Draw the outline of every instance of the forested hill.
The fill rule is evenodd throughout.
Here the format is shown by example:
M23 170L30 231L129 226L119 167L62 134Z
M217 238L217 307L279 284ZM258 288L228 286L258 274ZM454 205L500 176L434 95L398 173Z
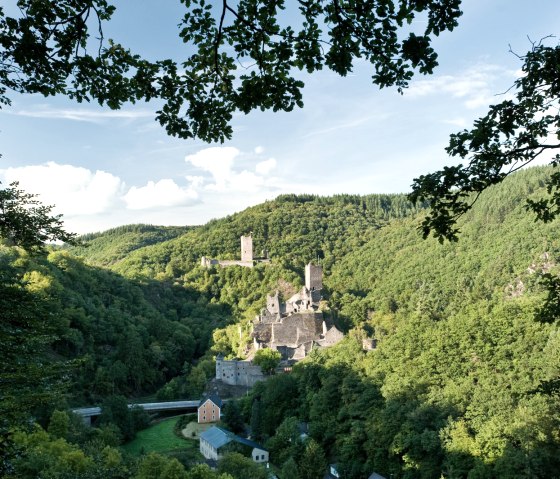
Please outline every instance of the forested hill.
M81 241L88 247L75 247L72 253L87 256L90 263L102 266L107 266L121 260L134 250L150 245L159 243L179 236L194 227L167 227L139 224L134 225L125 225L102 232L98 233L92 233L81 236Z
M214 373L211 362L199 360L203 356L211 357L210 346L227 354L243 353L247 334L240 340L236 323L246 322L262 305L265 295L276 287L289 294L302 284L302 265L322 250L331 261L364 241L366 231L374 231L389 218L408 214L414 210L402 195L372 197L283 197L200 227L161 227L146 225L131 225L81 237L88 247L66 248L43 257L33 257L15 248L0 245L0 268L15 268L29 289L53 316L52 333L58 338L52 346L52 353L61 360L80 358L80 367L75 369L70 399L73 404L98 403L111 393L132 396L153 394L174 377L189 375L189 388L175 392L182 397L198 397L208 376ZM253 230L256 242L274 251L275 264L264 268L231 268L217 271L200 268L200 255L239 257L239 235Z
M440 245L436 240L422 241L417 230L422 217L393 221L335 264L326 280L332 307L338 311L338 319L351 328L346 339L334 347L317 351L307 360L297 365L290 376L278 376L257 388L245 409L250 411L251 424L271 448L271 461L281 461L297 456L297 449L284 439L291 426L303 420L331 463L336 463L342 478L368 478L372 471L403 479L476 478L526 479L559 477L560 463L558 426L560 422L560 341L557 293L552 295L551 308L545 308L547 274L557 277L560 270L560 222L542 224L524 209L527 196L537 198L545 194L544 181L550 169L536 168L518 173L483 194L472 211L461 220L461 232L458 243ZM363 337L377 338L377 349L368 352L362 349Z
M239 258L240 250L239 237L252 232L255 255L266 249L270 257L296 268L300 268L309 261L320 258L327 269L348 252L365 242L366 238L391 219L403 217L417 213L418 209L408 202L405 195L369 195L365 196L343 195L324 197L309 195L283 195L274 200L250 208L222 219L213 220L202 226L189 228L181 235L170 240L180 229L138 226L123 227L93 236L82 237L89 247L72 250L92 264L106 265L115 271L131 277L176 278L187 273L200 262L201 256L229 259Z
M51 252L47 257L33 257L14 247L0 245L0 271L17 271L28 294L47 311L55 341L46 352L49 360L79 359L70 391L73 401L98 403L116 393L131 396L155 394L162 399L197 398L214 371L213 355L243 356L250 341L250 321L276 288L286 297L302 285L304 264L318 257L325 270L323 295L337 324L347 332L346 339L332 348L319 350L294 368L292 374L275 376L244 398L240 409L255 438L268 445L274 465L304 457L285 431L304 420L325 461L338 464L343 477L354 479L368 478L372 471L399 478L555 478L560 467L560 439L558 434L560 395L552 393L560 381L560 342L557 295L550 310L543 309L549 272L555 278L560 270L560 222L540 223L525 209L526 199L544 197L549 168L534 168L519 172L487 191L461 220L459 242L440 244L434 239L422 240L418 229L424 213L413 208L403 195L339 196L328 198L287 195L199 227L165 228L140 225L124 227L83 238L92 246ZM240 235L253 232L255 250L267 249L273 263L252 268L201 268L200 257L238 258ZM361 341L366 337L377 339L377 350L363 351Z
M343 310L345 305L353 324L363 321L365 309L387 312L393 312L399 309L408 314L418 309L429 311L436 318L449 313L449 308L462 309L466 294L472 301L515 296L527 291L538 281L541 273L555 267L560 258L560 222L545 223L536 221L533 213L526 211L526 200L540 198L546 195L545 181L550 173L549 167L536 167L515 174L499 185L491 188L480 197L472 210L459 220L460 233L458 242L441 244L433 238L423 240L418 230L423 215L392 222L361 246L353 250L333 266L331 275L326 281ZM356 313L350 313L351 307L356 309Z

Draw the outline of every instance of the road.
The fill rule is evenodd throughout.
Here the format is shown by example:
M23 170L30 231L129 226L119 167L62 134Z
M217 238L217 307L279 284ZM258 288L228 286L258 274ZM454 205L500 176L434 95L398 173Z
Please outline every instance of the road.
M185 410L196 410L200 402L199 400L192 400L190 401L173 401L163 402L141 403L132 403L128 404L128 407L138 406L147 411ZM89 418L101 415L101 407L88 407L86 408L78 408L71 410L75 413L85 418Z

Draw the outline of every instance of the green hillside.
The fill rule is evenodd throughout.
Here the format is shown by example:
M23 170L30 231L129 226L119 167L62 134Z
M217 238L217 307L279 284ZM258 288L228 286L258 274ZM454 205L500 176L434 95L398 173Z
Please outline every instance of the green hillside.
M409 314L421 308L428 308L434 317L464 308L464 296L471 301L487 300L514 295L519 287L524 291L536 282L543 267L547 270L555 265L560 253L559 222L546 224L535 221L534 215L525 210L526 199L540 197L545 194L544 181L550 171L546 168L532 168L509 178L502 184L488 190L477 202L473 210L459 220L461 234L458 242L441 244L432 238L423 241L418 231L421 216L392 223L378 232L370 241L347 255L333 267L332 274L326 281L330 289L336 293L335 302L359 303L372 310L389 312L401 309L403 314ZM348 314L354 324L363 320L364 316Z
M192 361L208 349L213 329L226 324L232 313L227 305L209 304L199 292L164 282L147 280L142 282L128 279L107 270L86 265L80 260L65 251L55 251L44 257L31 257L17 249L0 246L0 264L5 268L14 268L14 274L22 278L26 289L47 309L52 334L56 339L52 345L52 352L62 359L79 361L72 370L73 376L70 401L75 404L99 403L102 398L112 394L139 395L153 392L171 378L188 370Z
M72 250L94 264L109 264L111 269L129 277L176 278L189 272L200 263L201 256L235 259L239 257L239 237L252 231L255 255L259 255L262 250L267 250L270 257L293 268L299 269L310 260L320 258L327 269L348 252L365 242L368 236L392 219L411 215L418 211L403 195L369 195L365 196L339 195L332 197L321 197L310 195L285 195L222 219L213 220L203 226L190 228L183 234L168 241L163 233L166 229L156 228L148 234L135 227L125 227L98 235L91 239L87 236L83 238L88 247ZM112 264L117 251L124 251L128 249L131 253ZM161 239L157 244L145 246L146 238L155 238L158 234ZM107 262L104 257L112 258L111 264Z
M4 271L18 271L28 293L45 304L56 341L50 345L51 360L79 360L72 372L70 402L98 402L117 393L132 396L155 394L162 399L197 397L213 372L213 355L243 356L250 341L250 321L264 304L265 295L277 289L286 296L302 285L304 263L318 259L324 267L324 295L334 319L348 337L332 349L316 351L289 375L279 375L257 386L238 406L246 423L252 426L254 437L268 446L275 466L304 467L313 458L338 464L344 478L367 478L373 471L398 478L551 478L560 470L560 398L555 387L560 376L558 318L543 309L547 282L558 275L560 258L560 223L538 223L525 208L526 197L539 198L546 194L544 183L550 172L547 168L534 168L517 173L481 196L472 210L460 220L461 236L457 243L440 244L433 239L422 240L418 231L423 215L401 195L341 196L330 197L284 196L200 227L166 228L139 225L121 228L83 238L91 246L54 251L46 257L32 257L12 247L1 246L0 259ZM200 257L237 258L240 235L253 232L255 250L267 249L273 263L254 267L201 268ZM308 424L314 451L293 441L294 425L302 421ZM363 351L362 339L376 339L377 350Z
M525 196L541 196L547 169L535 168L515 175L480 198L472 212L461 220L461 235L458 243L441 245L434 240L422 241L416 230L421 218L394 221L335 265L326 280L331 296L331 305L348 327L355 327L344 342L328 350L321 350L296 368L290 379L273 381L255 390L246 411L248 421L259 421L263 440L269 440L275 460L285 460L288 450L279 433L291 415L308 422L311 436L318 441L330 461L337 462L344 478L362 478L377 470L386 477L415 478L556 478L560 469L559 397L554 388L560 376L560 340L557 317L541 317L543 301L547 293L543 283L547 273L558 275L560 256L559 223L537 224L525 210ZM378 349L363 352L361 338L376 337ZM252 413L257 403L262 419Z
M73 248L73 253L87 257L90 263L101 266L107 266L115 263L123 259L131 252L137 249L150 245L159 243L177 237L194 227L167 227L139 224L137 225L125 225L102 232L83 235L80 239L86 246Z

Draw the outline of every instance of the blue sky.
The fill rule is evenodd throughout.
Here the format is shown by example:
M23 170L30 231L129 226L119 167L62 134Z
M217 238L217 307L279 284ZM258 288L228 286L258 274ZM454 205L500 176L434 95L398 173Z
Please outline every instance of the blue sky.
M450 161L443 152L450 134L468 126L486 111L489 104L500 101L519 73L520 62L508 49L522 53L530 48L529 39L536 40L556 32L560 3L556 0L466 0L458 29L435 40L440 65L432 76L417 76L403 96L394 89L381 90L371 84L368 64L358 62L353 74L344 79L328 71L305 77L304 108L288 113L257 112L235 115L233 139L221 145L210 145L197 140L181 140L169 137L154 120L156 104L139 103L114 111L87 104L77 104L63 97L47 98L35 95L12 95L13 105L0 110L0 181L5 184L17 179L25 190L39 194L43 202L56 205L55 213L63 213L67 229L80 233L98 231L122 224L145 223L168 225L200 224L286 193L312 193L326 195L338 193L385 193L409 191L413 178L438 168ZM148 58L186 57L186 48L175 35L183 9L178 0L153 1L137 0L133 2L115 2L118 10L104 32Z

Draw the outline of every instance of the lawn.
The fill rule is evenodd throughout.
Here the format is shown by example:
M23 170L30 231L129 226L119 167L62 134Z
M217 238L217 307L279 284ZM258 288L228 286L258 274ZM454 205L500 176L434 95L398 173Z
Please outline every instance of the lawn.
M153 452L166 453L181 451L195 453L199 448L198 441L183 439L177 436L174 432L174 427L179 418L175 417L159 422L139 432L134 440L122 446L122 449L133 455L140 455L143 453Z

